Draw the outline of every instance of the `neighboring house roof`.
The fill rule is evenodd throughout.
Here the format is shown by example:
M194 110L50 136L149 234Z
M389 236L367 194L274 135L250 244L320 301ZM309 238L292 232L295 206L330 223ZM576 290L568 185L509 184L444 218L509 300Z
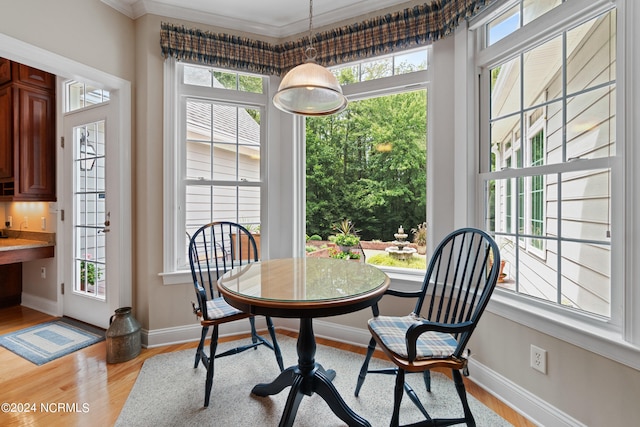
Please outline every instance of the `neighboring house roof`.
M192 99L187 109L187 135L190 140L203 141L211 141L212 137L214 143L236 143L236 134L238 137L238 144L253 146L259 150L260 140L260 124L243 108L233 106L214 103ZM219 88L223 87L214 77L214 87Z

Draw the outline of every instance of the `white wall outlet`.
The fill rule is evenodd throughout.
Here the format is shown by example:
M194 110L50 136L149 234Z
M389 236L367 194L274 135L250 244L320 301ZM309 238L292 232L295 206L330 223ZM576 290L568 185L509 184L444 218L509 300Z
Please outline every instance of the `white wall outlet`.
M547 354L546 350L540 348L534 345L531 345L530 352L530 366L534 369L546 375L547 373Z
M41 228L42 230L46 230L46 219L45 217L41 217Z
M46 279L46 267L41 267L41 277L42 279Z
M14 226L13 225L12 216L8 216L7 221L9 223L8 227L10 228Z
M28 217L26 216L25 215L23 220L24 226L24 228L28 228Z

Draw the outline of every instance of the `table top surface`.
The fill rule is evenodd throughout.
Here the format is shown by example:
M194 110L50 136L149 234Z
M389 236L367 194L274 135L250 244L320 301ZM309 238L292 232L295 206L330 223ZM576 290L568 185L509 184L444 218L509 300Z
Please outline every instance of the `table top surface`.
M343 312L352 311L375 302L384 294L389 284L389 277L378 268L358 262L325 258L290 258L263 261L234 268L223 275L218 282L218 288L227 301L238 308L246 310L252 307L299 311L343 307Z

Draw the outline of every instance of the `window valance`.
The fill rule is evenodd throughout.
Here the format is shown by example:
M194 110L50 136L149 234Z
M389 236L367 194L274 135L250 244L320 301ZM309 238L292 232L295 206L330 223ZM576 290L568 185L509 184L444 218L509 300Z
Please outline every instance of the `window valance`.
M318 52L317 62L325 66L337 65L399 51L431 43L451 33L463 19L470 18L486 5L495 0L435 0L428 3L353 24L314 34L314 46ZM308 43L306 38L280 44L273 44L258 40L221 33L214 33L167 23L161 23L161 50L164 57L172 56L177 59L231 69L269 75L280 75L304 61L304 50Z

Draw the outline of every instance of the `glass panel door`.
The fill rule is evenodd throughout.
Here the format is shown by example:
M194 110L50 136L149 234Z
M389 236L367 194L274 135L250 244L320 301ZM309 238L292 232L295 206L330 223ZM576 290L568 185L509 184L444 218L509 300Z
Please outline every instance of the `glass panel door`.
M74 172L76 176L73 197L74 219L74 258L75 270L73 291L82 295L94 297L104 300L106 295L106 234L109 230L109 214L106 210L105 164L105 121L102 120L80 126L74 127Z

